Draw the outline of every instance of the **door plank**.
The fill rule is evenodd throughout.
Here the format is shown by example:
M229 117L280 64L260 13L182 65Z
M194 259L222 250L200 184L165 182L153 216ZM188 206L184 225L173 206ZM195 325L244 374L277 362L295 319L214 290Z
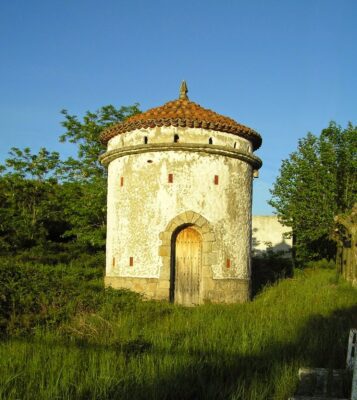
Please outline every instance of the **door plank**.
M177 235L176 242L175 278L175 302L184 305L194 305L199 304L201 277L201 253L202 243L201 236L194 228L189 227L184 229Z

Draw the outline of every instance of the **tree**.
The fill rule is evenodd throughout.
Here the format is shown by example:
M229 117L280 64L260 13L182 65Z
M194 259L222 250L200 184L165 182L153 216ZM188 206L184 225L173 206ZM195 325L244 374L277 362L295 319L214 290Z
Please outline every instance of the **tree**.
M106 233L106 197L107 193L106 170L98 161L98 155L106 149L100 141L100 135L103 130L111 125L120 122L133 115L140 113L137 103L132 106L124 106L118 109L111 105L102 107L96 112L87 112L83 118L83 123L75 115L69 115L65 109L61 112L66 117L62 124L67 130L60 138L60 142L68 141L77 145L77 159L70 158L63 162L62 179L73 184L67 186L67 205L65 212L72 228L66 231L65 236L75 236L78 244L88 249L104 249Z
M65 119L62 125L66 130L59 141L69 141L77 146L77 158L71 157L62 161L58 152L50 152L43 147L36 155L28 147L23 150L12 148L4 165L0 165L0 249L1 253L18 252L33 248L42 249L46 253L51 243L71 243L76 252L91 252L104 249L106 226L106 170L99 163L98 156L105 149L100 140L100 134L103 129L132 115L140 112L137 104L117 109L113 106L104 106L96 112L87 112L83 118L83 122L66 111L62 111Z
M69 158L64 162L63 170L63 174L66 175L67 180L86 181L91 181L96 178L106 176L106 169L98 162L98 155L106 149L100 141L100 133L106 128L116 123L122 122L127 118L141 112L138 107L138 103L131 106L123 106L118 109L111 105L104 106L95 112L87 111L83 118L83 122L80 121L77 116L69 114L67 110L61 110L65 118L61 125L67 130L59 138L60 142L69 142L77 145L77 159Z
M335 244L330 238L334 216L351 209L356 200L357 186L357 127L349 123L346 129L344 129L332 122L321 133L318 137L310 133L298 142L298 149L282 162L280 173L271 191L272 197L269 203L275 208L280 221L293 229L295 257L298 263L324 258L331 258L335 256Z
M49 237L53 237L55 232L62 223L63 219L58 199L58 185L57 176L61 163L58 152L49 153L45 148L41 148L38 154L33 154L29 148L22 150L13 147L9 152L10 156L1 167L0 188L0 250L8 252L31 247L37 244L43 244Z

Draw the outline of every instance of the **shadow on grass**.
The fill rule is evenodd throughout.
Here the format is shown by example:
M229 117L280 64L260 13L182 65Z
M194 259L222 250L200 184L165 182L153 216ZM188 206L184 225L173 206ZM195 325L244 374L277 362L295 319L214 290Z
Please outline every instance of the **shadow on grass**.
M186 353L173 350L169 351L154 347L151 343L139 340L124 344L102 345L82 343L83 351L93 350L98 351L113 350L125 355L128 362L132 359L142 357L152 357L158 366L154 380L144 377L144 381L134 375L125 379L118 375L118 382L106 387L102 395L96 394L95 399L100 400L127 399L168 399L173 400L214 399L240 399L244 400L275 399L275 390L285 367L294 366L301 362L298 366L334 368L345 368L345 362L348 332L351 327L357 326L357 305L349 308L337 310L329 316L315 315L308 320L304 326L290 341L284 342L273 341L261 349L260 353L249 355L233 354L223 351L218 352L202 351L190 351ZM164 375L159 374L160 360L168 356L183 360L180 368L165 370ZM88 392L79 394L73 393L72 399L88 400L94 398L88 387ZM71 346L78 348L79 343L65 343L69 351ZM57 346L64 346L64 342L57 342ZM297 370L293 373L297 376Z
M294 365L294 361L301 360L303 366L333 368L345 368L346 352L349 328L357 326L357 305L346 309L340 309L327 317L316 315L310 318L305 325L297 334L295 340L288 343L272 342L266 347L261 349L260 353L248 356L234 355L226 353L198 352L190 353L191 358L186 367L177 373L163 377L158 376L156 381L146 386L133 386L127 394L136 399L178 399L182 400L205 399L226 399L233 398L245 400L254 398L253 394L249 394L239 387L247 389L257 387L257 382L261 383L271 390L263 398L274 398L274 379L276 385L278 377L273 375L279 373L285 366ZM114 385L110 390L110 395L102 399L121 398L121 388ZM180 357L180 354L172 353L176 357ZM349 396L347 387L345 397Z
M288 278L293 276L293 264L291 258L283 257L273 252L270 252L265 255L260 257L256 257L252 258L252 275L251 279L252 289L252 297L254 297L261 292L266 285L270 285L275 283L282 279Z

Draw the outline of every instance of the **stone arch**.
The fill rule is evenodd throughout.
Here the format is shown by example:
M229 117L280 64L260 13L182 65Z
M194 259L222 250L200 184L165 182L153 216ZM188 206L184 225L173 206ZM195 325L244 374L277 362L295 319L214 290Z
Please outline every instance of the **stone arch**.
M180 230L186 227L191 226L195 228L200 234L202 238L202 289L201 302L204 302L206 291L212 288L213 275L212 266L213 264L217 263L217 255L218 253L216 237L214 230L210 222L201 215L193 211L188 211L178 215L168 223L165 230L159 234L162 243L159 249L159 254L162 258L162 267L160 275L160 281L166 281L166 287L170 288L170 282L171 270L173 259L172 259L174 240Z

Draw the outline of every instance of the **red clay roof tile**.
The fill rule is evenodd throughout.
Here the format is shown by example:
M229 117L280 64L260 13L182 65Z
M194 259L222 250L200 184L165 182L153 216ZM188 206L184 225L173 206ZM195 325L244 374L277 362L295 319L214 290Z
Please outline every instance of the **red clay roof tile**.
M105 144L112 138L117 135L136 129L145 128L151 128L165 126L196 127L229 133L242 137L252 142L254 150L259 148L262 141L261 137L257 132L250 128L238 123L232 119L221 115L211 110L206 109L195 103L186 99L178 99L167 103L162 106L151 109L143 113L132 116L123 122L112 126L104 130L101 135L101 141Z

